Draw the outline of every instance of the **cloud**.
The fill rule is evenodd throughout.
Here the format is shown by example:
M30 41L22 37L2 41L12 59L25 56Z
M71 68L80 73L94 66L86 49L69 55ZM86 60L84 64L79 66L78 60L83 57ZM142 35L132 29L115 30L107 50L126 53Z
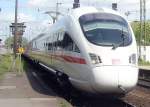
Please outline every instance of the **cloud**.
M70 4L71 7L72 5L74 1L75 0L29 0L28 4L32 6L40 7L45 6L54 6L55 3L55 6L57 1L65 4L62 5ZM98 3L98 4L102 3L100 4L107 4L105 3L110 4L114 2L117 2L123 4L132 4L139 3L139 0L80 0L80 2L83 6L85 4L92 5Z
M34 16L28 14L20 13L18 15L18 21L20 22L24 22L35 21L35 20ZM13 13L4 13L0 15L0 21L2 21L6 22L6 21L10 22L14 22L15 17Z
M47 4L48 0L29 0L28 4L31 6L38 7L45 6L43 5Z
M40 8L51 7L53 6L53 8L56 4L57 0L29 0L28 3L29 6L32 7Z
M43 13L46 11L52 10L55 11L56 9L56 2L62 3L63 4L59 5L59 11L60 11L65 14L67 12L68 8L71 9L73 4L74 0L28 0L26 5L29 9L29 7L34 10L30 13L30 11L26 13L23 12L19 13L19 18L18 16L19 22L28 22L26 23L27 27L26 30L25 35L30 37L30 40L33 35L36 36L39 32L43 32L46 28L46 27L50 26L49 23L52 22L51 18L47 15L48 16L44 16ZM139 4L140 0L80 0L81 6L94 6L98 8L101 7L106 7L111 8L111 4L114 2L117 2L118 4L118 8L119 12L123 13L123 14L127 11L132 11L139 10ZM3 13L3 11L0 15L0 20L7 21L7 19L10 23L13 22L14 22L14 13ZM135 13L134 11L129 17L130 20L138 19L139 17L139 13ZM147 4L146 6L150 9L149 7L150 5L150 0L146 0ZM40 11L41 12L36 12L38 11L34 9L38 9L39 7ZM150 18L150 16L148 15L146 16ZM147 9L147 13L149 12ZM2 32L0 32L0 33L4 33ZM31 14L27 14L28 13L29 13ZM39 16L38 18L36 17ZM8 22L7 25L8 27ZM24 3L23 5L25 5ZM25 9L24 11L26 11ZM34 12L36 13L33 13Z
M52 20L43 20L40 24L43 26L47 27L51 25L53 23L49 22Z
M28 15L23 13L19 13L18 18L18 19L20 22L24 22L35 21L35 19L32 15Z
M134 4L141 2L140 1L140 0L117 0L118 3L125 4L131 4L129 5Z
M0 14L0 20L5 21L13 21L14 19L14 14L12 13L4 13Z
M139 9L139 4L140 0L80 0L81 7L82 6L94 6L99 8L100 7L106 7L111 8L111 5L113 2L117 2L118 3L118 7L121 9L127 9L125 10L130 9L128 10L133 9ZM31 6L45 10L54 10L56 7L56 2L58 1L58 2L63 4L59 5L60 8L69 9L67 8L72 8L73 6L72 7L74 0L33 0L29 0L28 4ZM149 1L150 3L150 0L145 1L147 2L147 7L148 5L149 4L150 4Z
M24 37L25 37L29 40L31 40L41 33L45 32L50 29L48 29L51 25L50 23L49 25L49 20L44 20L40 22L29 22L24 24L27 26L25 30Z
M148 3L146 5L147 9L150 9L149 5L150 7L150 0L146 2Z

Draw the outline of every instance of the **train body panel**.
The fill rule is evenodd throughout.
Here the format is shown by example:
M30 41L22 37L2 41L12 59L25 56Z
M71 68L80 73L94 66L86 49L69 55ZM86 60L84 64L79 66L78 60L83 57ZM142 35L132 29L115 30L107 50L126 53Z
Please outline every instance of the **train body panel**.
M40 35L36 38L32 40L30 44L31 44L32 48L30 48L26 54L32 58L37 60L54 69L63 73L67 75L69 80L73 86L83 91L94 93L121 93L119 94L125 93L131 90L136 85L138 76L137 57L137 50L136 41L132 30L130 25L123 16L116 12L111 10L105 9L96 10L95 8L88 7L86 8L80 8L73 10L70 14L65 16L54 24L49 30L49 31Z
M120 93L124 91L125 90L127 92L131 90L136 85L138 76L137 69L136 67L130 66L103 66L101 67L97 67L93 69L93 76L91 81L97 81L91 84L94 84L93 87L94 88L96 92L110 93L115 92L113 93L117 92ZM122 87L123 89L123 90L121 89ZM133 78L134 77L136 78Z

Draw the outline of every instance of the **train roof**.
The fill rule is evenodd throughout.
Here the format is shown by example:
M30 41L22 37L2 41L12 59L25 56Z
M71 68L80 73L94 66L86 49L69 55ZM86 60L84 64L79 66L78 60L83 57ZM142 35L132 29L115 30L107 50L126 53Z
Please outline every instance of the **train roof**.
M124 15L122 15L118 12L111 9L105 8L98 8L98 9L94 7L82 7L74 9L73 9L67 14L60 18L59 19L56 23L51 26L50 29L56 29L54 28L58 25L56 24L59 23L65 20L60 20L63 18L70 16L78 20L80 17L81 16L86 14L95 13L108 13L120 16L126 19ZM44 36L46 32L40 34L32 40L30 41L32 42L38 39L39 38L43 37Z
M103 13L110 13L116 15L118 15L124 18L125 18L125 16L120 14L120 13L114 10L107 8L102 8L88 7L79 7L81 8L72 9L72 11L70 11L69 15L73 16L74 18L79 19L79 17L85 14L96 13L102 12Z
M31 40L30 42L32 42L39 38L43 37L45 34L46 33L42 33L40 34L36 37Z

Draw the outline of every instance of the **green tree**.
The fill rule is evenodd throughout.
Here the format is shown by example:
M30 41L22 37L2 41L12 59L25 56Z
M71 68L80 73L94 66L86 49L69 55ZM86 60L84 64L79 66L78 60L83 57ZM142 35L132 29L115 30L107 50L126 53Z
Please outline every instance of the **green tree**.
M139 21L135 21L131 23L132 28L136 38L137 43L139 44L140 34L140 22ZM141 43L143 46L144 44L142 40L144 40L146 44L146 45L150 45L150 21L147 21L146 24L146 39L143 34L143 38L142 36L141 40L142 38Z
M14 40L14 38L12 37L8 37L5 41L5 46L9 48L13 48ZM24 37L22 37L22 46L25 47L27 46L28 42L28 40Z

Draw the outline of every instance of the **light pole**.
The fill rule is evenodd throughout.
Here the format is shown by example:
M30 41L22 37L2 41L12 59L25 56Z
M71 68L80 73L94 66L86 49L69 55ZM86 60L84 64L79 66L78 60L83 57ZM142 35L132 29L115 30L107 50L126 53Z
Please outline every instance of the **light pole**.
M45 14L49 14L47 15L51 16L51 17L53 21L53 25L55 23L57 19L55 15L56 13L57 15L58 18L58 15L63 15L61 16L65 15L59 12L55 13L57 12L55 11L47 11L43 13ZM53 15L52 16L52 14L53 14Z
M131 14L136 14L136 16L139 11L137 10L133 10L131 11L126 11L124 14L127 16L127 20ZM136 20L138 20L137 18Z
M59 5L64 4L62 3L57 2L56 5L56 11L47 11L43 14L47 14L50 15L53 21L53 25L58 19L58 15L63 15L63 14L59 12ZM53 14L53 15L52 16L52 14Z
M59 9L58 11L59 8L57 7L63 3L58 3L57 1L56 8L56 22L58 18L58 14L60 13L58 13Z
M140 0L140 32L139 45L139 59L141 59L141 55L142 51L141 52L141 47L143 44L142 42L141 42L144 37L144 51L146 50L146 46L145 48L146 42L146 0Z
M0 44L2 40L3 39L0 39ZM0 11L1 13L1 9L0 7Z
M47 15L51 16L52 20L53 20L53 24L54 24L56 20L56 17L57 16L51 15L56 13L53 11L47 11L43 14L49 14Z
M128 16L131 14L130 11L126 11L128 12L125 12L126 17L127 15L127 19L128 21Z
M15 3L15 24L14 37L14 50L13 48L15 58L16 58L17 46L17 39L16 41L17 37L17 27L18 29L17 25L18 19L17 21L18 13L18 0L16 0Z

